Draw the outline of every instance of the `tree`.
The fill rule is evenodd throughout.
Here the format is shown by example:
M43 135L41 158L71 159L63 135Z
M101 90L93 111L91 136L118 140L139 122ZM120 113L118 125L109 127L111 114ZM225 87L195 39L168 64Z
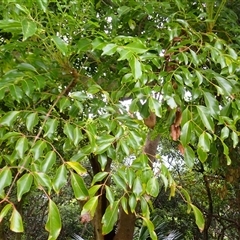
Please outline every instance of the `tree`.
M182 192L189 209L195 214L197 224L200 230L204 231L204 220L200 211L192 202L186 190L177 186L170 173L157 154L157 148L162 136L166 136L177 143L187 165L191 170L198 159L203 164L217 161L220 154L231 165L229 147L237 147L239 131L235 128L239 117L238 71L239 59L237 53L239 46L236 37L239 28L237 15L225 5L225 1L148 1L56 1L38 0L35 5L31 0L19 2L7 1L0 8L1 49L0 92L1 115L0 122L1 155L0 188L2 209L0 215L0 220L11 211L10 230L20 233L24 230L21 214L22 203L29 192L33 189L39 189L48 201L48 214L45 227L49 234L49 239L57 239L61 230L61 219L58 207L52 197L52 193L59 194L64 190L64 186L70 181L75 197L82 203L81 222L92 222L96 240L115 239L132 239L136 218L147 226L152 239L157 239L151 219L151 201L159 194L159 182L170 188L170 195L174 196L176 189ZM161 163L157 175L153 167L156 162ZM130 99L129 105L123 104ZM16 198L12 195L16 190Z

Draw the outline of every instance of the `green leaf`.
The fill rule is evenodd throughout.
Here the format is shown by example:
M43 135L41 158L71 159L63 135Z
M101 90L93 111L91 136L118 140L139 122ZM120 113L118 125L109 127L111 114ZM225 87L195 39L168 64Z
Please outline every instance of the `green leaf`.
M65 41L63 41L60 37L56 36L52 36L52 40L53 40L56 46L64 56L67 56L68 52L68 47Z
M123 179L119 176L115 174L112 175L113 180L118 187L120 187L120 189L124 189L122 190L126 191L126 184Z
M207 129L213 132L214 132L214 124L211 116L210 116L207 108L203 106L197 106L197 110L202 122Z
M237 145L239 141L239 138L236 132L234 131L232 131L231 136L231 138L233 142L233 147L235 148Z
M28 141L26 137L23 137L19 138L19 139L16 144L15 149L17 152L20 158L23 159L24 155L24 154L28 149Z
M23 232L24 230L23 225L22 218L20 214L16 209L17 208L13 208L13 210L12 214L10 218L10 229L14 232Z
M161 118L162 116L162 106L159 100L158 100L154 98L149 98L149 104L150 110L154 112L156 115L157 116Z
M121 205L125 213L128 214L128 207L127 198L126 197L122 197L121 200Z
M56 153L53 151L49 151L46 155L44 160L41 163L41 171L45 173L45 172L49 171L56 162Z
M199 62L197 55L194 51L190 49L190 53L191 53L194 65L197 66Z
M221 89L226 95L230 95L232 93L233 89L231 82L227 80L222 77L218 76L215 76L215 78L217 81Z
M66 185L67 181L67 172L66 168L64 164L63 164L57 169L56 174L53 180L53 188L57 194L59 193L61 188L65 185Z
M218 101L216 99L211 93L205 91L203 92L206 105L208 108L211 115L215 118L218 116L220 111Z
M2 193L2 191L3 191L5 187L10 185L12 181L12 174L11 170L7 167L5 167L1 169L0 172L0 180L1 178L0 185L0 193Z
M110 135L103 135L99 137L98 136L96 145L96 150L94 151L96 155L99 154L101 154L107 150L109 146L111 146L115 139L115 137Z
M107 163L107 155L103 154L99 154L101 155L98 155L98 161L101 167L101 169L103 172Z
M37 71L35 67L28 63L21 63L17 65L17 69L24 71L24 70L27 71L37 72Z
M69 107L71 103L70 102L69 98L63 96L59 102L59 107L61 114L63 111L64 110Z
M48 0L37 0L38 6L44 11L42 12L46 12L48 4Z
M204 163L207 159L208 155L206 151L205 151L200 147L198 147L197 152L199 158L202 163Z
M82 131L79 127L75 127L74 131L73 132L74 138L73 142L76 147L77 147L79 143L83 138Z
M130 209L132 213L135 212L135 209L137 205L137 200L134 194L131 194L129 197L128 201Z
M32 149L31 150L32 154L33 152L33 156L34 160L38 160L39 159L43 156L43 152L44 150L47 146L45 141L39 140L34 144L34 145Z
M128 59L128 60L132 58L133 56L133 52L132 52L129 50L123 49L119 47L117 50L119 52L120 56L118 59L118 61L120 61Z
M135 177L135 174L133 170L134 169L128 168L127 167L126 172L127 182L130 189L132 188Z
M18 201L20 201L23 195L24 194L28 192L29 192L30 189L32 185L33 179L33 178L32 174L28 173L24 174L17 182L17 197Z
M109 188L106 184L105 188L106 192L106 197L108 200L111 206L113 205L114 201L114 194L110 187Z
M193 125L191 121L187 121L189 122L186 122L183 126L181 130L181 142L184 147L188 145L191 139L193 126L191 125Z
M66 123L64 126L64 130L63 131L66 136L73 142L74 142L74 128L70 123Z
M101 182L102 180L106 178L106 176L110 173L108 172L101 172L97 173L96 175L94 175L91 185L93 185L97 182Z
M78 175L74 173L71 173L71 185L73 189L74 193L76 199L81 200L86 200L88 197L89 196L88 191L86 187L82 178Z
M131 68L133 75L136 80L142 77L142 69L141 64L138 59L134 56L132 56L129 60L129 64Z
M9 203L5 205L1 211L0 216L0 224L2 222L3 218L7 215L9 211L12 207L12 204Z
M37 187L41 186L42 187L46 187L48 188L48 192L50 193L52 186L51 180L49 176L47 174L39 172L34 172L33 174L35 181L35 185L36 183Z
M110 233L113 228L118 218L118 209L119 201L115 201L113 204L108 206L102 218L102 225L103 223L102 230L102 234L104 235Z
M205 152L209 152L210 148L211 141L209 140L211 140L211 136L208 133L204 132L199 136L198 147L203 148L201 149Z
M80 163L76 162L72 162L68 161L70 162L66 162L67 165L76 171L78 175L82 175L86 173L87 171Z
M144 43L138 42L133 42L131 43L130 43L124 46L124 48L128 50L134 52L132 53L142 54L146 52L147 51L149 50L142 44Z
M22 27L23 37L23 41L24 41L28 38L34 35L37 29L37 26L35 22L31 21L28 19L24 19L22 22Z
M221 136L220 136L222 140L224 140L229 137L229 133L230 133L229 129L226 125L223 129L222 127L221 134Z
M12 127L14 122L14 120L15 122L20 112L18 111L12 111L10 112L9 112L3 116L0 120L0 125L9 126L7 127Z
M44 137L46 137L46 136L50 139L51 139L56 131L58 124L58 120L56 119L51 119L49 118L45 124L44 127Z
M204 229L205 222L204 217L202 213L197 207L192 204L191 205L191 206L193 210L195 217L196 223L200 231L202 232Z
M98 196L93 196L95 197L90 198L84 205L81 212L82 221L85 222L82 220L86 220L84 221L87 222L91 221L95 213L98 203ZM84 216L84 219L83 218Z
M103 55L109 55L109 56L114 54L116 51L118 46L115 44L106 44L108 45L104 46L102 50L103 50L102 56Z
M34 127L35 126L37 125L39 120L38 115L37 113L32 113L28 115L26 119L26 126L28 131L32 132Z
M160 188L158 179L155 177L153 177L149 179L147 183L146 191L150 196L157 197L159 193L159 190Z
M45 227L45 228L49 233L49 235L48 240L56 240L58 237L60 233L62 226L60 214L59 210L56 204L50 199L49 198L48 215L47 221Z
M139 177L136 177L133 184L133 188L132 190L134 194L135 194L138 199L139 197L142 193L143 192L142 183Z
M158 239L156 234L154 230L154 226L152 222L148 219L144 217L142 217L144 223L147 227L151 238L152 240L156 240Z
M193 167L195 159L195 154L193 150L190 146L186 146L184 150L184 159L187 165L190 169Z

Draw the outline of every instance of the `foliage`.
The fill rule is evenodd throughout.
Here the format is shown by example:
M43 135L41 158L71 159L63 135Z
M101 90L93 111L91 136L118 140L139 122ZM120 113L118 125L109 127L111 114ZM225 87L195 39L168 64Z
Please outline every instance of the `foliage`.
M236 14L224 5L226 1L148 1L63 1L45 0L16 2L5 0L0 9L0 38L1 44L0 65L0 145L1 150L0 163L0 192L2 208L0 215L0 220L10 213L10 229L16 233L24 231L20 204L23 200L24 196L36 188L40 190L48 202L48 210L45 225L49 240L58 239L62 226L60 212L54 196L62 193L69 181L75 197L82 204L81 223L93 222L95 230L95 238L100 240L112 234L119 240L120 228L135 224L135 218L140 218L147 227L152 239L158 239L150 217L152 201L159 193L160 183L171 190L169 195L174 196L176 189L180 191L188 207L188 212L193 212L200 231L204 231L204 221L202 213L192 202L187 190L176 185L169 171L160 158L155 156L156 150L147 148L154 142L158 143L161 136L167 136L173 141L178 141L180 150L188 168L193 169L198 160L211 169L223 160L229 165L232 163L231 149L239 145L239 131L236 125L240 117L239 112L240 108L238 76L239 72L238 41L236 37L239 30ZM152 168L153 161L160 162L160 173L156 174ZM130 224L119 221L127 214ZM127 99L131 99L130 105L126 108L123 102ZM153 116L153 124L149 125L145 120ZM115 224L119 224L119 232L115 231ZM222 31L223 19L227 19L226 23ZM133 156L135 160L129 160L129 156ZM16 197L11 196L16 190Z

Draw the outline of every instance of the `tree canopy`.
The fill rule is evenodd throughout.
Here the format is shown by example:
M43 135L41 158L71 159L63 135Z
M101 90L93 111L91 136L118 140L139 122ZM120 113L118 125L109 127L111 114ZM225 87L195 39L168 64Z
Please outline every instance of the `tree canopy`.
M179 193L185 203L188 213L192 212L202 238L207 240L214 213L212 208L213 200L209 193L209 174L227 177L234 194L240 195L236 189L239 178L235 175L239 166L239 126L240 112L239 79L240 14L238 1L214 0L170 0L162 1L86 0L58 1L54 0L20 1L3 0L0 10L0 147L0 190L1 204L0 221L10 220L10 228L19 237L24 230L23 205L34 191L41 192L41 198L48 203L45 225L49 240L57 239L62 229L59 198L69 186L80 205L80 219L83 224L91 222L96 240L108 240L133 239L138 221L146 228L151 239L158 239L155 229L153 201L164 193L159 189L168 190L170 198ZM171 167L165 161L157 147L162 144L165 150L178 152L185 163L180 169L186 178L196 170L201 173L208 198L207 206L202 206L191 194L191 187L174 178ZM166 147L165 140L172 146ZM235 224L240 224L239 217ZM215 186L221 188L217 181ZM201 191L193 186L196 192Z

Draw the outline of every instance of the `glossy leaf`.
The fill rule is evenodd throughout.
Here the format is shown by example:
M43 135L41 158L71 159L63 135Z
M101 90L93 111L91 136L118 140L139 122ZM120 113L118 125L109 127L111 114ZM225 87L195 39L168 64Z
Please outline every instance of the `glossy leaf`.
M45 141L39 140L34 144L34 145L32 149L31 150L31 151L33 154L34 159L37 160L43 156L43 152L47 146Z
M45 124L44 127L44 137L46 137L46 136L51 139L53 135L56 131L58 124L58 123L57 119L51 119L49 118Z
M67 172L66 168L64 164L63 164L57 169L56 174L53 180L53 187L55 191L58 194L59 193L61 188L67 183Z
M198 147L202 148L203 151L208 152L209 152L210 148L211 140L210 142L211 138L211 137L208 133L204 132L199 136L199 138Z
M136 211L135 210L137 205L137 200L134 194L131 194L129 197L128 201L130 209L132 213Z
M239 139L238 135L234 130L231 134L231 138L233 142L233 147L235 148L237 145L239 141Z
M24 174L17 182L17 197L18 201L20 201L22 197L25 193L29 192L31 188L33 180L33 178L32 174L28 173Z
M13 126L14 120L15 122L20 112L18 111L12 111L10 112L9 112L0 119L0 124L6 126L10 127Z
M108 206L103 216L102 221L103 225L102 228L102 232L104 235L109 233L113 228L118 218L118 209L119 201L115 201L113 204Z
M155 177L152 178L151 177L147 183L146 191L150 196L157 197L159 193L159 190L160 188L158 179Z
M26 137L22 137L21 139L20 137L16 144L15 149L16 150L18 154L21 159L24 157L24 153L28 150L28 141Z
M136 177L133 184L133 188L132 190L134 194L135 194L138 199L139 197L142 193L143 192L142 183L139 177Z
M23 41L24 41L28 38L34 35L37 30L37 26L36 23L28 19L24 19L22 22L22 27L23 37Z
M129 63L130 66L134 77L136 80L140 78L141 78L142 74L142 69L141 64L138 59L134 56L130 58Z
M207 92L203 92L206 105L207 106L209 110L211 115L216 118L219 114L220 111L218 101L216 99L211 93Z
M113 175L112 176L113 180L117 186L121 189L125 190L126 192L126 184L122 178L115 174Z
M12 207L12 204L9 203L5 205L2 209L0 213L0 223L1 223L3 219L8 213Z
M1 178L0 185L0 194L4 189L4 188L10 185L12 181L12 174L11 170L7 167L5 167L1 169L0 172L0 180Z
M14 232L23 232L24 230L23 225L22 218L20 214L16 209L17 208L13 208L13 210L12 214L10 218L10 229Z
M34 127L37 125L39 120L38 115L37 113L32 113L28 115L26 119L26 126L28 131L32 132Z
M193 210L195 217L196 223L200 231L202 232L204 229L205 222L204 217L202 213L197 207L192 204L191 205L191 206Z
M52 40L53 40L56 46L64 56L67 56L68 52L68 46L66 42L59 37L57 36L52 36Z
M49 235L48 240L56 240L58 237L60 233L62 226L60 214L59 210L56 204L50 199L49 198L48 212L48 216L47 221L45 227L45 228L49 233Z
M84 214L89 214L90 218L89 217L89 222L93 217L95 213L98 203L98 196L93 196L95 197L91 197L84 205L81 212L81 216L86 215Z
M101 182L102 180L106 178L109 173L107 172L100 172L95 175L94 176L92 181L92 185L93 185L97 182Z
M76 171L78 175L82 175L86 173L87 171L80 163L76 162L68 161L70 162L66 162L67 165Z
M41 9L45 12L46 12L48 3L48 0L37 0L37 2Z
M71 185L73 189L75 197L77 198L75 199L82 200L86 200L88 197L88 191L82 178L78 175L74 173L71 173Z
M41 171L44 172L48 172L52 167L55 164L56 160L56 153L53 151L49 151L46 155L44 159L41 163Z
M147 227L151 238L152 240L156 240L158 239L156 234L154 230L154 226L153 224L149 219L142 217L144 223Z
M110 187L106 186L105 187L106 193L106 197L108 200L111 206L113 205L114 201L114 194Z
M193 126L192 127L192 123L191 121L187 121L183 126L181 130L181 135L180 140L181 138L181 144L182 142L183 146L187 146L189 143L191 139Z
M207 108L203 106L197 106L198 113L202 121L202 122L206 128L212 132L214 132L214 124L212 118L208 112Z
M195 159L195 154L193 150L190 146L186 146L184 152L184 159L188 167L191 168L193 167Z

